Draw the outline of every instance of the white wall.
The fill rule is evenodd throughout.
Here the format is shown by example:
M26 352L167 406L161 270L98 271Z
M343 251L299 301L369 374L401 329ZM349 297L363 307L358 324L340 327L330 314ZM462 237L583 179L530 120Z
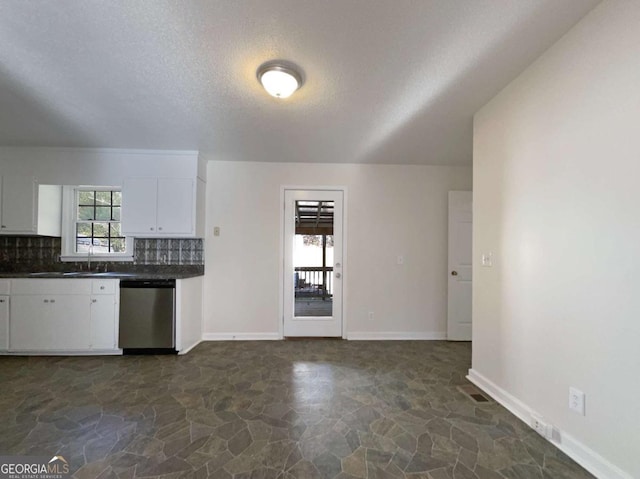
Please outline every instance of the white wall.
M144 176L200 178L204 179L204 161L198 159L198 153L190 151L96 149L71 148L58 148L0 147L0 175L33 176L42 184L52 184L73 185L80 184L114 186L121 185L124 177Z
M446 333L447 267L447 191L471 189L471 168L465 167L257 163L210 161L208 167L207 192L207 219L205 285L205 338L228 337L239 332L238 337L275 337L279 330L279 307L280 217L281 213L280 192L282 185L335 185L347 187L348 239L345 278L347 291L345 315L349 337L362 337L361 333L386 337L389 332L416 338L441 337ZM221 236L212 237L213 226L221 227ZM397 265L397 254L405 256L404 266ZM366 314L370 311L375 312L375 321L369 321Z
M562 446L599 467L600 477L640 477L640 187L640 2L608 1L602 3L476 115L474 141L474 181L473 370L478 376L527 408L538 412L563 433ZM585 418L567 410L569 385L583 390L587 397ZM480 268L480 254L491 251L495 259L493 268ZM612 464L627 472L626 476Z

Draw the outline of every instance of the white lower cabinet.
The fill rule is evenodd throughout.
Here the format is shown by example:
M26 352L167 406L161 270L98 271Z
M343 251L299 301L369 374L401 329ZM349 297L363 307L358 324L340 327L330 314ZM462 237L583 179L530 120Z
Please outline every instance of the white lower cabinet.
M117 328L117 280L66 279L12 279L9 314L9 352L90 352L94 350L115 350L115 340ZM92 291L105 291L105 293L92 294Z
M0 351L7 351L9 346L9 295L0 295Z
M91 295L90 330L90 342L91 349L102 350L110 350L116 348L116 303L114 295Z
M90 348L90 328L87 320L89 316L89 303L84 295L16 295L11 298L11 315L10 344L11 350L50 350L54 351L75 350L85 350Z

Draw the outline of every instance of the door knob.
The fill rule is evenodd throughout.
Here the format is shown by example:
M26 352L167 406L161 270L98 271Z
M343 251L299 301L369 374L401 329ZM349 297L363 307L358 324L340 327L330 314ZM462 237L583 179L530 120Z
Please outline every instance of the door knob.
M458 272L456 271L452 271L451 274L453 276L457 276L458 274Z
M335 264L336 269L337 268L341 267L341 262L340 264L339 262Z
M341 278L341 274L340 273L336 273L335 276L337 279Z

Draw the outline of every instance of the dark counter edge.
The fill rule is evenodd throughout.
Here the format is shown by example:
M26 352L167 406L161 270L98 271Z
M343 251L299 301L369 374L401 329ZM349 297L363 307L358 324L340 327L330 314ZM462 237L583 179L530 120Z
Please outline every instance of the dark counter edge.
M54 273L50 274L15 273L0 273L0 279L128 279L132 280L145 279L187 279L202 276L205 274L188 274L190 273L174 274L165 273L159 274L150 274L142 273L130 274L132 273L121 274L113 273L108 275L92 274L68 275L66 276Z
M176 266L151 267L147 266L138 268L132 267L124 268L113 271L108 271L99 270L95 271L61 270L58 269L26 271L0 271L0 278L11 279L25 278L32 279L116 279L185 279L197 277L204 275L204 265ZM74 274L64 275L65 272Z

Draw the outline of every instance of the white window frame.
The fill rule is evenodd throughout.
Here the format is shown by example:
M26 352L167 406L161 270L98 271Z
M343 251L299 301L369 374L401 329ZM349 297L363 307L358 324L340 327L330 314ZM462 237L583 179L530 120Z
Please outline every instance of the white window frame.
M76 223L77 191L112 190L121 191L121 187L117 186L68 185L63 186L62 209L62 249L60 259L63 262L82 261L92 259L113 262L132 262L134 254L133 249L133 237L125 236L125 243L126 251L124 254L118 253L79 253L75 251L76 243Z

